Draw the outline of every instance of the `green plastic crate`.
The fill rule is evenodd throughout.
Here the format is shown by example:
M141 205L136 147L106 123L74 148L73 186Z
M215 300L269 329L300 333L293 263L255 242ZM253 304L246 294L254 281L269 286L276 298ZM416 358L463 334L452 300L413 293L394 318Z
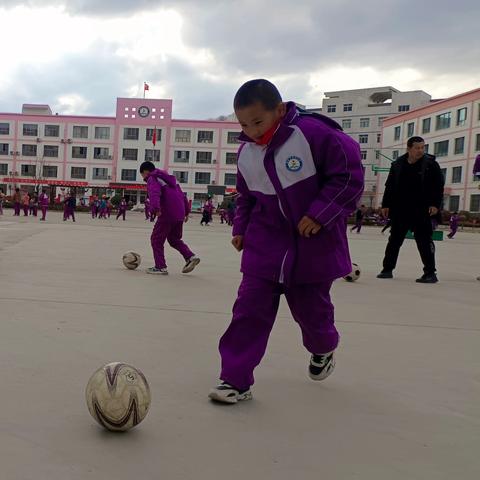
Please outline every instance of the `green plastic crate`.
M444 232L440 230L437 230L433 232L432 239L435 241L443 241L444 237ZM410 231L409 230L406 236L407 239L414 239L414 236L412 232Z

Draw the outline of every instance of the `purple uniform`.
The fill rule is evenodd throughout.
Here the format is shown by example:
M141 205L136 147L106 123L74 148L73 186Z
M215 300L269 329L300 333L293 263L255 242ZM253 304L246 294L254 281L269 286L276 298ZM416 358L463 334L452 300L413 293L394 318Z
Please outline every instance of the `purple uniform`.
M448 238L452 239L455 235L458 229L458 223L459 219L458 215L454 214L450 217L449 223L450 225L450 231L448 235L447 234Z
M351 272L351 264L346 233L346 218L354 210L363 190L363 175L359 145L344 133L333 120L299 114L294 103L289 101L287 113L267 147L258 145L242 133L238 159L237 190L240 195L237 200L233 235L243 235L243 251L241 265L243 277L233 309L232 322L220 341L219 349L222 359L221 379L239 389L246 389L254 383L253 370L263 357L271 329L275 320L281 293L285 295L293 316L302 329L304 347L312 353L320 354L330 352L337 347L339 336L334 324L334 314L329 292L333 281ZM309 238L299 236L297 224L306 215L323 226L319 232Z
M152 214L157 214L158 218L154 226L151 238L151 244L155 261L155 267L161 269L166 267L166 263L164 253L164 243L167 240L171 247L177 250L183 256L186 261L195 255L182 240L183 230L183 223L189 212L189 204L187 199L177 182L175 176L169 174L165 171L156 168L154 171L150 172L147 178L147 190L150 201L149 207Z
M41 209L42 215L41 221L45 221L46 219L46 215L49 203L49 198L47 194L45 193L41 193L39 197L39 204Z
M121 200L120 205L119 203L118 213L116 219L119 220L117 219L121 216L123 217L123 221L125 221L126 217L127 206L127 202L125 200Z

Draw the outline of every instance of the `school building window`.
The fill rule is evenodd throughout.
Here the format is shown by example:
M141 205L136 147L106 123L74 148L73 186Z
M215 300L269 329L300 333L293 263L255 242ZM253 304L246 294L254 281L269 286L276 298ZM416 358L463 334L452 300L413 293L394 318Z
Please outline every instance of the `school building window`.
M0 146L0 155L8 155L9 153L9 144L7 143L1 143Z
M444 140L446 141L435 142L434 145L434 154L436 157L447 156L448 154L449 144L449 140Z
M464 126L466 125L467 115L467 109L465 106L464 108L458 109L457 112L457 120L456 122L457 126Z
M407 137L412 137L414 133L414 123L412 122L407 124Z
M179 184L187 184L188 182L188 171L173 171L173 173L175 176Z
M130 148L124 148L122 154L122 159L128 161L136 161L138 158L138 149Z
M44 128L44 136L47 137L59 137L59 125L45 125Z
M208 193L194 193L193 197L193 201L196 201L203 202L207 201L209 197Z
M410 105L399 105L398 108L398 112L406 112L410 110Z
M58 158L59 148L58 146L50 145L44 145L44 148L43 153L45 157L51 157Z
M71 178L74 179L85 179L86 177L86 167L71 167Z
M92 179L95 180L107 180L108 178L108 169L106 168L93 168L92 171ZM136 170L132 170L135 171L136 173Z
M57 174L58 168L57 166L43 166L43 177L46 178L57 178Z
M368 143L368 134L362 134L360 135L359 136L359 142L360 144L364 144Z
M153 133L155 129L149 128L147 128L146 131L146 141L152 141L153 137ZM162 131L161 129L157 129L156 138L156 142L161 142Z
M226 164L229 165L236 165L237 163L237 153L229 152L227 152L226 155Z
M31 145L23 144L22 147L22 156L36 156L37 154L37 145Z
M362 160L366 160L367 158L367 151L365 150L361 150L361 158Z
M191 142L191 131L189 130L179 129L175 131L175 142L182 142L187 143Z
M370 119L368 118L360 118L360 128L369 128L370 124Z
M348 104L344 104L343 107L343 111L346 112L351 112L353 109L353 104L349 103Z
M26 136L33 136L38 137L38 125L36 124L23 124L23 135Z
M88 138L88 126L74 126L73 129L73 138Z
M109 153L109 148L101 147L95 147L94 150L94 159L108 159L110 158Z
M452 167L452 183L461 183L462 177L462 166Z
M394 150L393 152L392 150L392 156L393 160L396 160L397 159L399 155L399 151L398 150Z
M478 194L472 194L470 198L470 211L475 212L479 212L480 210L480 195Z
M457 211L459 210L460 196L456 195L452 195L454 196L450 196L449 203L449 210L453 212L453 211Z
M327 112L330 113L335 113L336 111L336 105L334 104L332 104L327 106Z
M398 126L394 128L394 140L400 140L401 132L401 128L402 127Z
M431 118L427 118L422 120L422 132L423 134L428 133L430 132L431 126Z
M197 138L198 143L213 143L213 131L200 131L202 130L198 131Z
M196 157L196 163L199 164L211 164L212 162L212 152L197 152Z
M136 179L137 171L134 169L122 169L121 172L121 180L124 181L136 181Z
M22 164L21 167L21 176L26 176L35 177L36 173L36 166L34 165L30 165Z
M0 123L0 135L9 135L9 123Z
M95 127L95 139L100 139L105 140L110 139L110 127Z
M0 164L0 175L7 175L8 173L8 164Z
M159 162L160 160L160 150L148 149L146 149L145 152L145 161L155 162Z
M454 154L462 154L464 153L464 149L465 137L455 138Z
M424 147L425 154L426 153L430 152L429 151L429 144L425 144Z
M189 161L190 152L188 151L175 150L174 153L174 162L177 163L188 163Z
M476 140L475 151L480 151L480 134L476 134Z
M230 144L235 144L239 143L238 139L240 135L240 132L230 132L230 130L227 134L227 143Z
M235 186L236 184L237 174L235 173L225 173L224 181L224 185L229 186Z
M344 129L348 129L352 127L352 120L350 119L343 119L342 122L342 128Z
M87 147L72 146L72 158L83 158L83 159L87 158Z
M139 138L139 128L124 128L124 132L123 139L126 140L138 140Z
M451 124L451 112L447 112L436 116L436 130L438 130L450 128Z
M377 135L377 143L381 143L381 135L379 132Z
M195 184L210 184L210 182L211 174L207 172L195 172Z
M443 176L444 180L445 181L446 181L447 175L447 168L441 168L441 172Z

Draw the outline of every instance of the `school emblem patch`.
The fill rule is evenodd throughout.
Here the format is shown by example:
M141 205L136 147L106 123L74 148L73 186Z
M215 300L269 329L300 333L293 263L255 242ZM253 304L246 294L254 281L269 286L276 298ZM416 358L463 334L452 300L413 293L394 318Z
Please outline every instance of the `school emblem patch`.
M292 172L296 172L300 171L303 166L303 162L302 159L296 156L291 156L287 158L286 162L286 166L287 170Z

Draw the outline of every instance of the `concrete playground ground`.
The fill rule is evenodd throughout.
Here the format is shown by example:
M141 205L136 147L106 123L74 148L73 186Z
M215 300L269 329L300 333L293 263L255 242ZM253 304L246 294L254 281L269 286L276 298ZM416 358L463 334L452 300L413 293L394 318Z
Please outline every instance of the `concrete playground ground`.
M335 373L325 382L314 383L307 378L308 354L302 349L300 333L283 300L266 356L256 372L253 401L231 406L210 404L206 395L217 379L219 363L217 342L227 325L240 278L239 256L229 244L229 228L216 222L211 227L201 227L197 215L186 225L185 239L203 260L191 275L181 275L183 260L167 246L169 277L145 275L144 269L153 264L149 243L150 226L140 213L128 213L127 221L93 220L81 213L76 223L62 222L59 214L50 212L45 224L34 218L14 218L10 209L0 219L0 368L1 390L0 426L1 480L168 479L364 479L373 480L480 479L480 281L480 234L460 232L454 240L437 242L439 285L419 285L413 281L422 273L414 242L406 239L394 280L376 280L387 238L376 228L363 228L361 235L349 234L353 260L363 268L358 283L335 282L333 289L337 323L342 336ZM84 398L85 385L95 368L112 361L125 361L138 367L147 375L152 391L152 408L143 423L125 435L103 431L88 414ZM138 251L144 260L137 271L128 271L122 266L121 255L128 250Z

